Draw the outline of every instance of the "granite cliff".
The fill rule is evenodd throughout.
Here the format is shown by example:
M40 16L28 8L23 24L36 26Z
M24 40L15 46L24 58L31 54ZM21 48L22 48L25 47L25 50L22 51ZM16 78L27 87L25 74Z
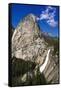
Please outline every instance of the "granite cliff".
M32 79L33 84L31 85L36 84L41 84L58 83L59 81L58 74L59 76L58 60L58 56L55 54L53 57L54 46L52 45L53 46L49 46L48 42L47 42L42 34L42 33L38 24L36 20L36 16L32 14L30 14L25 17L23 19L18 25L14 32L12 36L12 41L11 39L12 45L12 60L13 68L14 68L13 70L17 67L20 69L18 71L16 68L15 73L12 75L15 76L14 74L16 73L17 73L16 75L18 74L20 78L20 80L22 83L18 83L20 84L18 85L23 85L23 84L24 83L25 83L24 86L25 85L29 85L27 81L27 84L26 84L27 78L27 77ZM42 77L40 73L40 67L44 64L45 60L46 57L49 49L50 49L49 58L49 59L45 68L42 73L43 74L45 78L47 83L43 83L46 81L42 82L43 80L40 79L42 78L40 78L39 83L35 81L36 82L33 82L33 78L37 76L35 75L38 75L37 73L39 72L39 77L41 77ZM23 70L21 72L21 63L22 65ZM18 65L19 66L16 66L16 61ZM24 65L23 63L24 60Z

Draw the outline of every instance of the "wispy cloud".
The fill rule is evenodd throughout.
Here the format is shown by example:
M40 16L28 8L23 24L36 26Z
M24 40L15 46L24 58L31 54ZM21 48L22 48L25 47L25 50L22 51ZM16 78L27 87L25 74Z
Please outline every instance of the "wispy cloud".
M37 20L46 20L46 21L50 26L55 27L57 26L58 22L55 20L56 8L49 6L45 9L45 10L41 12L40 17L37 17Z

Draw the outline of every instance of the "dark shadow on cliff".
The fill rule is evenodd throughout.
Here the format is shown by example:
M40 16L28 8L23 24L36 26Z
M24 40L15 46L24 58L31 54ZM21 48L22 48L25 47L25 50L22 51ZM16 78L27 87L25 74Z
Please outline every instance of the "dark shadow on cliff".
M32 73L32 79L30 76L29 77L28 75L25 82L24 82L21 80L22 76L26 73L27 75L27 72L31 71L32 72L34 71L36 64L36 63L30 61L26 61L22 59L20 59L13 57L12 60L12 86L25 86L38 85L46 85L47 83L45 78L44 75L39 72L39 68L37 69L37 73L35 76L34 73Z

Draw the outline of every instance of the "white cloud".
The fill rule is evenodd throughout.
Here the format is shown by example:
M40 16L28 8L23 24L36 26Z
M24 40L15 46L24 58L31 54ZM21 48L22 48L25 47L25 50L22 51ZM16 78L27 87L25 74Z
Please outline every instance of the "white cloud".
M55 27L56 27L58 23L57 22L56 20L55 22L55 18L56 8L49 6L45 9L47 10L42 11L42 14L41 12L40 17L37 17L37 20L46 20L46 21L50 26Z
M40 16L40 20L47 19L49 18L49 14L47 13L42 13Z
M56 23L58 22L53 19L49 20L51 19L47 20L47 22L50 26L54 27L57 26L58 23Z

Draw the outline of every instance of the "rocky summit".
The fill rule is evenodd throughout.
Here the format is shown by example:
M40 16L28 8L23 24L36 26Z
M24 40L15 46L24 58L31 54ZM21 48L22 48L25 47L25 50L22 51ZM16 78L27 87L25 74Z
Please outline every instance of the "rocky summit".
M29 81L34 84L31 85L38 84L46 84L45 81L45 79L44 79L44 83L42 79L43 75L45 75L43 76L45 77L47 82L48 82L47 84L51 83L58 83L59 81L59 70L58 55L56 54L58 50L56 51L57 48L55 46L57 45L55 39L53 42L52 40L50 37L46 37L45 35L42 35L42 32L36 20L36 16L32 14L28 14L30 15L25 16L20 22L14 32L12 36L12 41L11 39L12 45L12 68L13 76L14 80L13 80L15 83L14 86L17 85L29 85L28 79L26 78L32 78ZM38 77L35 75L38 75L38 71L40 72L39 67L43 65L48 55L47 55L49 48L50 50L48 61L46 64L47 64L42 73L43 74L42 76L40 73L39 75ZM15 79L18 76L17 80L15 81ZM53 46L52 42L53 43L55 44ZM20 83L19 81L20 78ZM14 77L15 75L15 78Z
M44 51L45 49L46 51L46 44L47 44L41 36L41 32L37 23L36 22L36 17L32 14L30 14L24 18L19 24L15 30L15 31L12 37L12 56L16 56L14 57L19 58L26 60L24 61L29 61L29 60L33 62L37 62L42 64L43 60L42 58L40 61L41 56Z

